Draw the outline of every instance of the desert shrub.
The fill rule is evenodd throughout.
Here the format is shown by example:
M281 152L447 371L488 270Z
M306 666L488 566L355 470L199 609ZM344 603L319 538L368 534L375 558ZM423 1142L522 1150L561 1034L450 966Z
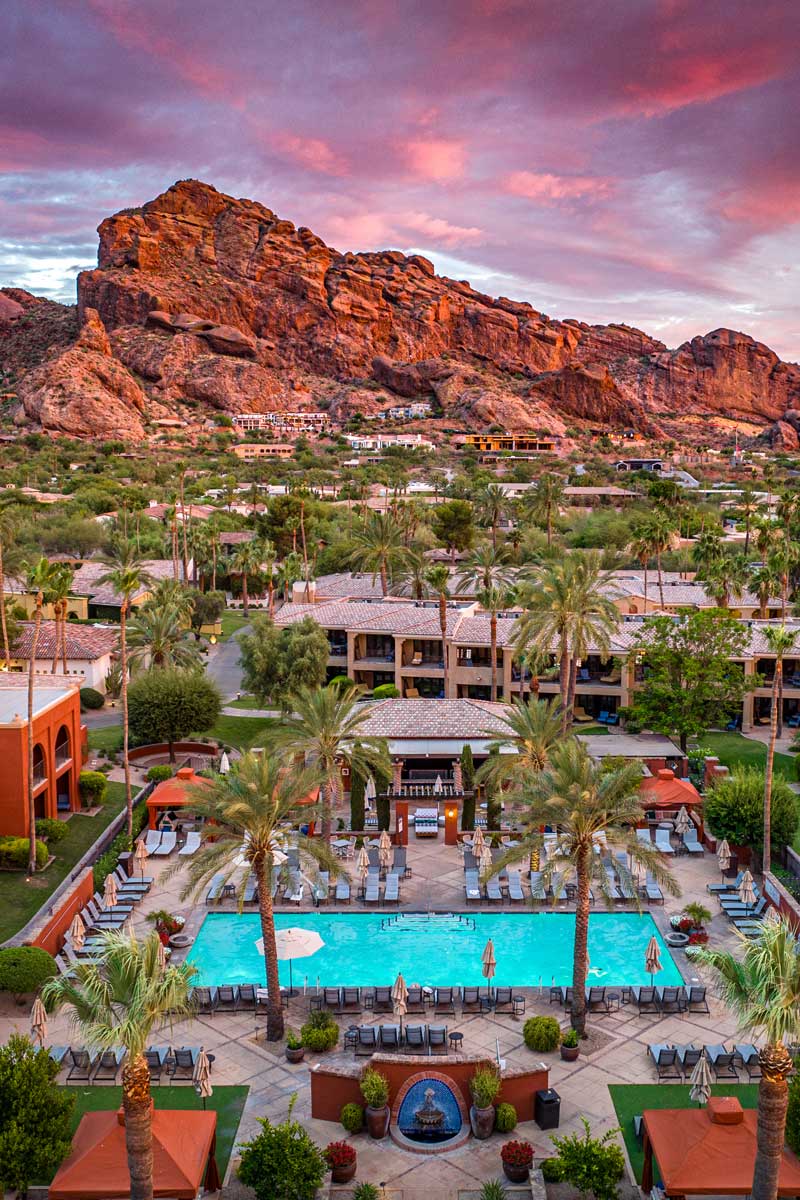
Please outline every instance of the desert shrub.
M11 870L27 870L30 847L30 839L8 836L0 838L0 868ZM49 857L47 847L44 842L37 840L36 845L36 869L42 869L46 864Z
M373 699L380 700L400 697L400 690L393 684L383 684L373 688Z
M381 1191L377 1184L369 1182L358 1183L353 1192L353 1200L380 1200L381 1195Z
M575 1134L551 1138L557 1150L563 1180L585 1194L592 1192L597 1200L614 1200L617 1195L617 1185L625 1174L625 1164L622 1149L612 1141L619 1129L608 1130L601 1138L592 1138L589 1123L585 1118L581 1118L585 1131L583 1137Z
M97 710L103 708L104 704L104 697L100 692L93 688L89 687L80 688L79 694L81 707L85 710Z
M327 1171L327 1164L323 1153L310 1137L300 1122L291 1120L294 1097L286 1121L274 1125L266 1118L260 1119L261 1131L255 1138L242 1144L242 1151L238 1174L241 1181L255 1192L256 1200L314 1200Z
M45 839L48 843L53 844L61 841L70 833L66 823L52 818L39 818L36 823L36 829L37 835Z
M56 967L53 957L41 948L30 946L0 949L0 991L10 992L19 995L37 992L44 983L56 974Z
M317 1011L310 1014L309 1019L301 1028L300 1034L303 1046L313 1052L324 1052L330 1050L337 1044L339 1033L338 1025L331 1014L323 1011Z
M545 1182L554 1183L562 1182L564 1177L561 1161L558 1157L551 1157L543 1160L540 1164L540 1168Z
M146 780L149 782L163 782L173 777L173 768L168 764L158 764L151 767L146 774Z
M81 771L79 777L79 791L81 802L87 807L94 807L102 805L106 799L108 787L106 776L98 771Z
M518 1119L516 1109L512 1104L506 1103L502 1103L497 1107L496 1114L496 1128L498 1132L503 1133L511 1132L516 1127Z
M359 1105L355 1103L349 1103L343 1106L340 1115L341 1124L348 1133L353 1134L360 1132L364 1124L364 1117L363 1108Z
M538 1052L549 1052L557 1049L561 1041L561 1029L559 1023L554 1017L544 1016L535 1016L527 1019L523 1027L523 1038L528 1049Z
M492 1179L484 1182L481 1187L479 1194L479 1200L506 1200L506 1188L504 1182L499 1179Z

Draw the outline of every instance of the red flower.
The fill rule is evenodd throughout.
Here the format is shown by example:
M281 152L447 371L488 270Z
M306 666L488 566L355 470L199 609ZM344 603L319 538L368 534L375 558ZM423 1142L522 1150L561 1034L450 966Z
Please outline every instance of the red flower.
M502 1161L510 1167L529 1168L533 1165L534 1151L532 1144L525 1140L514 1140L504 1144L501 1150Z
M704 944L708 942L708 933L704 930L697 930L689 935L689 945Z
M324 1151L324 1156L330 1169L337 1169L348 1166L356 1160L356 1151L352 1145L343 1141L337 1141L329 1144Z
M159 934L160 941L164 946L168 946L169 942L170 936L166 931L162 930Z

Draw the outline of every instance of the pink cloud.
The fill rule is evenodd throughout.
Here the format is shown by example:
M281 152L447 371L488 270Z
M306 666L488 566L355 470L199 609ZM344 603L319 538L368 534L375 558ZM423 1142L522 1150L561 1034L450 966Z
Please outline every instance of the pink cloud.
M304 137L285 132L274 135L272 139L274 145L290 159L304 167L321 174L336 176L346 175L348 171L347 163L322 139L314 137Z
M536 201L543 204L557 204L563 201L587 199L606 199L612 191L612 183L609 179L586 176L565 176L549 173L526 171L516 171L505 177L504 188L508 193Z
M400 215L398 219L404 227L430 240L435 244L441 244L449 248L467 244L475 244L484 238L483 230L475 226L464 226L453 224L442 218L434 217L424 212L408 212Z
M467 148L463 142L458 140L437 137L416 139L406 142L405 147L407 164L413 173L426 180L443 182L462 178L466 169Z

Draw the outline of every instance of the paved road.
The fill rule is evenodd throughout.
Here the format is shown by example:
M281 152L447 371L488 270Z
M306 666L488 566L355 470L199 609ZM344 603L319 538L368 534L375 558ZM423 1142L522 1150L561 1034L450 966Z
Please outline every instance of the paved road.
M229 639L210 648L207 657L207 674L217 685L224 700L235 699L242 688L242 670L239 664L240 650L237 639L250 628L245 626Z

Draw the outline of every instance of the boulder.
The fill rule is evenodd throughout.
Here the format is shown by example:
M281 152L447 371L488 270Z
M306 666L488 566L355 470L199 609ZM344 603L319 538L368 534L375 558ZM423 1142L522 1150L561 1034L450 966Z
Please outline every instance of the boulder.
M229 325L221 325L197 331L214 351L220 354L235 355L247 357L254 357L256 352L256 346L254 338Z

